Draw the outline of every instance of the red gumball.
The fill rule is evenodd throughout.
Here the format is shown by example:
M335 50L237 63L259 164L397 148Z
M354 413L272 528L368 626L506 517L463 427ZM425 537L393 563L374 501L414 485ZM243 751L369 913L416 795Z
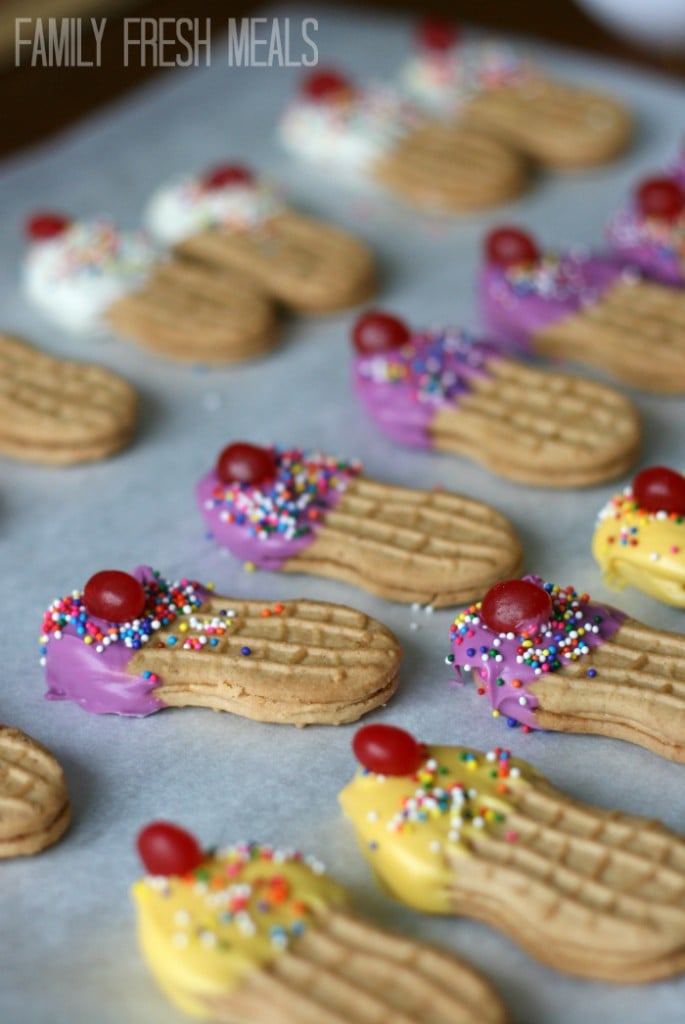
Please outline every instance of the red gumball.
M41 241L56 237L63 233L70 225L70 220L59 214L51 212L40 212L29 217L25 224L25 234L30 240Z
M633 482L633 496L639 507L651 512L663 511L677 515L685 515L685 478L682 474L667 467L655 466L644 469L637 474Z
M444 54L448 52L456 46L460 38L460 32L456 25L443 20L426 18L420 22L417 31L417 39L421 47L433 53Z
M251 184L254 179L252 171L246 166L239 164L223 164L213 168L204 176L203 183L204 187L209 190L219 189L229 185L238 185Z
M146 596L142 584L131 574L116 570L104 570L94 574L85 585L83 599L87 611L94 616L116 623L128 622L141 616L145 610Z
M324 102L353 91L353 87L349 79L333 69L321 69L308 75L303 81L301 91L308 99Z
M685 208L685 191L681 185L673 179L665 177L658 177L644 180L639 186L636 193L637 204L640 211L645 217L652 217L670 221L676 219Z
M500 227L487 234L484 245L486 258L489 263L493 263L505 269L516 265L536 262L540 257L540 252L534 240L529 234L513 227Z
M247 443L239 442L227 446L221 453L217 462L216 471L220 480L225 484L240 483L255 485L274 478L277 472L277 464L275 454L269 449Z
M195 837L189 832L173 823L165 821L158 821L150 823L139 832L136 843L139 855L148 873L154 875L184 875L192 871L202 863L204 854Z
M514 579L495 584L486 594L482 602L480 616L483 623L489 628L498 633L513 633L518 634L536 632L550 621L553 609L552 602L549 594L544 588L529 580Z
M404 775L413 774L418 768L423 758L421 746L410 733L398 727L382 724L374 724L362 727L355 735L352 743L354 754L364 767L376 773L388 775Z
M377 311L371 311L362 315L356 322L353 328L352 335L353 344L359 353L365 355L371 355L400 348L410 340L410 331L402 320L389 314Z

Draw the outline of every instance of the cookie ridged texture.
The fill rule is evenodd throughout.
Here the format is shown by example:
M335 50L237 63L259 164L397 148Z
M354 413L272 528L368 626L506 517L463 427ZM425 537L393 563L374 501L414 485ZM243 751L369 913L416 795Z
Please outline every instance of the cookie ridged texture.
M685 291L642 280L621 280L596 301L535 333L532 338L534 347L543 354L560 357L597 367L627 384L643 390L674 394L685 394Z
M534 682L529 689L539 700L536 717L541 727L563 731L600 734L633 742L672 760L685 763L685 639L674 633L658 631L629 618L611 638L577 661L565 664L562 670ZM587 673L591 669L597 673L591 679Z
M13 458L53 465L64 465L103 458L121 448L129 441L135 419L137 400L134 390L123 378L104 368L57 358L42 352L14 337L0 334L0 452Z
M494 359L488 364L489 376L472 380L470 392L460 397L456 408L439 408L431 425L434 448L465 455L501 476L529 485L565 488L588 486L623 475L637 459L640 439L640 426L637 411L629 400L607 386L573 375L542 371L509 359Z
M462 112L468 124L483 131L490 131L546 165L563 170L601 164L612 160L625 150L630 141L632 130L631 116L624 106L610 97L537 76L532 81L501 88L484 90L471 99Z
M265 1024L367 1024L384 1021L402 1024L505 1024L509 1018L496 993L484 979L455 956L391 934L338 910L322 913L316 923L285 952L274 959L267 969L249 973L234 993L211 1002L217 1019Z
M435 121L426 121L408 134L373 166L371 173L375 180L411 204L439 210L458 212L490 207L506 201L521 193L527 184L527 172L524 161L512 148L487 135L465 128Z
M182 242L176 249L178 254L218 267L233 268L251 278L255 285L292 308L303 312L316 313L329 312L354 306L371 297L376 285L373 256L362 242L343 230L297 212L289 210L278 214L250 230L224 230L220 227L202 232Z
M127 294L109 307L106 314L108 322L115 330L154 352L176 359L221 364L252 358L270 351L276 343L277 327L275 310L267 297L261 294L250 279L236 271L197 265L172 257L155 267L140 290Z
M55 758L45 747L18 729L0 725L0 857L11 857L36 853L57 840L68 826L70 819L70 805L62 770Z
M469 856L453 856L454 879L450 899L455 913L475 917L505 931L535 957L553 967L581 976L624 983L646 982L675 975L685 969L685 840L657 823L645 819L576 803L539 776L527 787L511 791L507 797L506 830L516 832L516 842L507 841L504 833L483 829L471 838Z
M150 670L163 680L154 693L169 706L202 706L236 713L255 720L296 724L338 724L357 720L361 715L387 701L396 690L401 650L392 632L376 620L350 608L329 603L300 600L283 602L280 613L264 615L265 602L236 600L214 595L196 613L204 618L231 611L231 627L215 645L198 651L184 650L179 646L156 647L151 643L134 654L127 670L135 675ZM168 636L176 634L173 625L155 632L155 643L165 644Z
M516 533L507 519L489 506L474 500L444 491L428 491L390 485L359 476L348 485L339 503L327 512L312 544L284 564L284 571L309 572L349 582L387 599L443 607L472 601L497 581L517 574L521 566L522 552Z

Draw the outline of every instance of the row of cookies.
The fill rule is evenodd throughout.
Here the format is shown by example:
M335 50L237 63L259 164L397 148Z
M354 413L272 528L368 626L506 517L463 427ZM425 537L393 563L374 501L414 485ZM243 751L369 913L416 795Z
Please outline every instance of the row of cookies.
M632 132L631 116L620 102L594 91L558 80L509 43L464 41L455 26L430 20L418 26L416 51L401 72L397 84L358 84L335 69L319 69L305 78L297 96L290 103L279 126L280 139L292 154L341 174L370 180L411 205L456 211L484 208L512 199L530 185L532 162L558 171L610 162L628 146Z
M318 987L314 985L315 981L322 978L325 973L320 957L317 951L319 947L315 943L312 958L316 966L311 973L301 974L297 975L299 980L296 984L292 980L294 975L286 973L292 968L285 965L281 959L273 969L269 968L269 985L272 986L274 982L274 974L282 979L287 978L291 982L287 985L290 994L294 986L296 991L301 984L303 978L305 979L304 983L307 987L311 986L312 990L310 998L315 999L318 992ZM188 928L187 918L183 918L185 923L177 921L174 922L174 930L171 940L171 945L178 949L181 945L181 938L186 931L188 933L190 948L189 959L191 958L196 961L195 953L197 949L197 943L200 942L202 946L199 959L200 963L199 969L201 973L208 962L208 956L204 958L204 950L212 944L211 934L206 933L212 929L204 930L202 939L193 933L192 928ZM354 1019L351 1015L356 1012L360 1002L359 995L359 990L370 984L364 980L368 977L368 972L362 972L360 976L355 974L353 969L350 981L356 988L355 997L352 1001L352 1005L348 1008L344 1000L344 995L335 996L343 1001L334 1008L340 1018L341 1013L347 1019ZM247 998L249 1009L239 1011L246 1012L260 1019L264 1012L262 1008L263 1004L260 1000L260 995L252 993L252 986L259 990L262 981L264 981L254 974L250 976L248 983L251 989L250 995L246 997L244 988L238 998ZM159 970L165 971L172 968L174 963L172 955L167 948L166 937L163 935L165 942L161 950L157 947L150 953L151 963L154 956L155 965L160 965ZM280 612L276 606L268 607L262 606L259 610L259 629L265 623L269 623L269 628L272 628L272 623L268 620L274 620L278 626L278 619L284 614L282 606ZM491 1007L492 1003L492 997L487 995L485 990L475 986L471 989L472 981L468 980L469 991L473 992L476 1003L483 1001L487 1007ZM243 854L243 859L256 861L258 865L258 872L260 878L268 876L268 872L264 870L262 862L269 859L268 855L264 857L253 855L251 851L248 855ZM207 881L206 872L212 873L214 868L205 864L193 866L199 868L198 874L194 878L194 884L201 885ZM215 634L204 629L201 634L206 640L206 645L211 645L212 639L217 639L221 642L220 638L224 635L219 632L221 625L214 627L217 631ZM449 1020L458 1019L456 1006L448 1002L443 1004L443 1012ZM294 969L300 969L301 973L302 960L307 961L308 954L306 945L299 943L295 947L295 951L302 950L301 957ZM219 1015L223 1012L230 1014L235 1012L235 1008L227 1005L224 1012L218 1004L221 1003L221 992L217 997L217 1005L212 1005L213 1012ZM293 1019L300 1020L305 1012L302 1003L296 1001L294 1009L291 1011L293 1015ZM332 986L336 993L340 993L342 985L338 984L336 988L335 982L328 977L323 987L328 994ZM241 648L242 665L254 664L251 660L254 651L251 647L249 653L243 653ZM272 949L279 950L279 943L283 944L282 938L277 937L282 936L282 932L278 931L274 934L277 936L275 941L271 942ZM416 1011L418 1019L424 1019L426 1010L426 1004L424 1000ZM263 634L249 632L248 638L253 644L257 644L261 641L252 637L260 638ZM418 980L413 973L409 973L409 971L406 967L407 973L407 981L411 980L412 985L418 985ZM284 887L287 892L287 884L285 888L282 881L277 881L277 884L270 888L277 890L282 894ZM150 887L154 892L155 886L159 891L163 890L163 886L159 881L150 883ZM356 938L352 941L348 942L347 947L348 953L354 949L358 940ZM486 1012L485 1008L482 1004L476 1011L479 1015L478 1019L482 1019ZM317 1015L315 1019L322 1019L322 1010L319 1004L313 1012ZM240 855L235 855L228 858L228 863L233 864L240 860ZM437 990L439 995L440 987L435 980L434 972L431 976L433 987ZM414 955L415 951L410 951L405 947L404 957L410 959ZM240 872L236 870L232 870L229 874L238 876L239 882L247 879L240 879ZM151 872L157 876L162 875L166 872L158 870L160 866L156 865L157 870ZM249 930L249 922L244 918L239 918L244 925L246 930ZM393 973L393 978L397 970L397 965L391 963L389 966ZM388 658L388 649L386 648L383 653L388 664L391 659ZM450 973L457 970L456 969L451 963L448 969ZM364 959L369 960L369 950L366 948ZM282 996L286 985L278 989L280 995ZM188 886L182 877L179 884ZM259 894L263 902L264 899L264 890ZM185 635L178 638L185 644ZM426 954L416 954L419 958L427 956ZM421 968L424 969L424 960L421 958ZM249 647L250 643L243 643L242 647ZM487 1013L492 1013L495 1020L494 1011L488 1009ZM141 919L141 930L146 926ZM193 635L188 639L197 640L198 638ZM360 496L368 500L369 494ZM383 942L389 944L389 940L384 937ZM250 1004L250 998L254 998L256 1002ZM566 879L562 879L560 884L566 884ZM107 635L103 635L102 640L108 639ZM188 900L184 900L184 907L180 909L186 909L185 905ZM430 972L430 967L425 967L426 972ZM274 897L274 902L278 901L279 896ZM293 930L293 935L297 937L297 931ZM168 884L172 886L176 885L175 881ZM266 611L271 612L268 615L262 614ZM188 650L192 649L192 643L188 648L184 648ZM374 944L377 944L378 939L373 939ZM231 602L230 607L234 606L236 602ZM261 988L262 998L269 998L263 996L263 990ZM411 784L412 778L410 773L409 781ZM388 986L383 985L383 990L387 989ZM270 987L269 991L273 992L274 988ZM144 912L141 907L141 918ZM257 618L256 608L254 618ZM209 858L209 864L212 864L211 858ZM549 949L553 948L551 941ZM461 984L462 979L460 974L459 979ZM278 974L281 970L285 974ZM281 859L277 857L276 863ZM236 907L238 913L242 912ZM152 673L152 669L146 670ZM223 870L221 864L219 870ZM184 876L187 872L181 872ZM181 963L185 963L181 957ZM259 891L256 886L255 892ZM191 624L191 631L194 629ZM650 870L645 867L645 871ZM341 947L337 947L338 952ZM285 637L286 641L290 638ZM388 773L384 770L383 774ZM389 998L387 995L383 998ZM283 1009L284 1014L287 1011ZM183 893L187 892L186 888ZM219 939L222 937L218 934ZM383 501L385 496L383 493ZM553 838L549 841L553 842ZM222 616L215 616L219 618Z

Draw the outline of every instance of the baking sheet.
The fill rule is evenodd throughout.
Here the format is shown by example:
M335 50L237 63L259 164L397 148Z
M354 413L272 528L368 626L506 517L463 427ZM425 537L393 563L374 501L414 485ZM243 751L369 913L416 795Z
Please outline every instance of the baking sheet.
M595 514L614 489L611 484L579 493L548 493L503 482L462 459L399 449L374 431L350 393L347 333L352 315L286 322L281 348L265 360L221 371L173 365L113 337L86 342L61 333L26 306L17 288L21 225L27 213L45 206L84 216L106 211L128 227L136 224L146 198L161 179L229 158L248 161L276 176L294 205L347 225L375 247L384 278L380 302L417 324L477 324L473 287L481 235L490 224L522 220L549 243L596 243L602 222L637 175L669 161L681 139L685 93L680 82L550 48L534 47L560 74L620 94L636 113L640 128L633 151L613 166L565 177L541 176L531 194L497 212L451 219L420 216L375 192L290 161L273 137L284 95L296 87L298 69L229 69L218 43L212 67L169 74L51 143L0 167L0 294L1 324L64 356L87 357L120 371L138 385L143 400L136 444L108 462L61 471L0 461L0 568L4 593L0 646L0 718L46 742L65 767L74 809L74 824L59 845L35 858L4 862L0 868L0 919L4 936L0 970L0 1019L6 1024L155 1024L182 1021L155 987L137 951L128 887L141 871L132 847L137 829L152 818L167 817L184 823L207 845L254 838L315 853L351 891L357 908L381 924L452 947L490 974L519 1023L675 1024L683 1019L685 979L637 988L576 980L538 964L491 928L465 920L438 920L403 909L375 887L336 804L336 794L355 769L349 745L356 727L298 729L265 725L200 709L167 710L142 721L86 714L72 703L46 703L36 647L42 609L104 566L128 568L147 561L167 575L213 580L221 593L277 600L299 596L351 603L394 628L406 649L401 687L390 706L368 718L408 727L422 740L487 748L505 744L581 800L655 816L684 831L683 792L685 769L620 741L553 734L526 735L492 719L474 687L456 687L444 662L451 612L425 613L383 602L340 583L246 571L206 542L192 487L223 445L236 438L310 446L363 459L368 475L430 488L438 483L491 502L511 516L525 543L527 568L610 601L588 549ZM309 6L273 10L278 16L317 17L321 62L338 64L362 76L391 77L405 51L408 21ZM681 464L685 401L636 395L646 425L643 463ZM682 614L628 591L619 601L628 612L654 626L682 629Z

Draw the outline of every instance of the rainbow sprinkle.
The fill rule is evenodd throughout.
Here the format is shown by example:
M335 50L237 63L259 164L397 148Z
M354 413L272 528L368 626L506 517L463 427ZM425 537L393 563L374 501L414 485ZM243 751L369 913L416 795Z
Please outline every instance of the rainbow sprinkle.
M474 377L488 377L488 362L501 354L496 346L476 339L466 331L449 329L436 333L425 333L413 336L409 344L398 350L367 357L360 360L359 371L361 377L374 383L401 384L412 388L414 402L437 404L447 402L470 389L470 380Z
M466 648L466 656L482 663L487 661L502 662L503 656L499 649L502 638L517 639L516 662L527 667L537 675L552 672L562 668L564 662L574 661L591 651L586 638L589 634L599 634L603 616L597 613L588 617L586 606L590 599L588 594L578 594L571 586L563 588L556 584L544 583L544 589L551 596L553 610L551 620L536 634L493 633L492 644ZM450 640L456 647L467 643L474 635L473 627L481 624L480 613L482 602L476 602L457 617L450 631Z
M310 533L330 504L330 495L335 492L342 492L361 471L363 465L358 461L344 461L321 453L296 449L282 449L272 446L278 468L275 478L261 485L235 483L228 485L217 483L207 507L219 508L221 521L244 526L250 536L265 540L276 533L288 541Z
M205 588L198 583L185 578L175 582L168 582L156 571L151 578L142 581L146 597L145 611L141 617L126 623L109 623L88 613L80 591L73 591L70 595L54 600L44 615L41 630L40 651L43 664L48 640L59 640L67 628L79 636L98 653L103 653L111 644L120 643L133 650L138 650L151 639L154 633L173 622L181 615L189 615L205 601ZM224 623L220 620L212 621L203 625L205 633L216 634L225 630ZM192 641L186 641L182 646L186 647Z

